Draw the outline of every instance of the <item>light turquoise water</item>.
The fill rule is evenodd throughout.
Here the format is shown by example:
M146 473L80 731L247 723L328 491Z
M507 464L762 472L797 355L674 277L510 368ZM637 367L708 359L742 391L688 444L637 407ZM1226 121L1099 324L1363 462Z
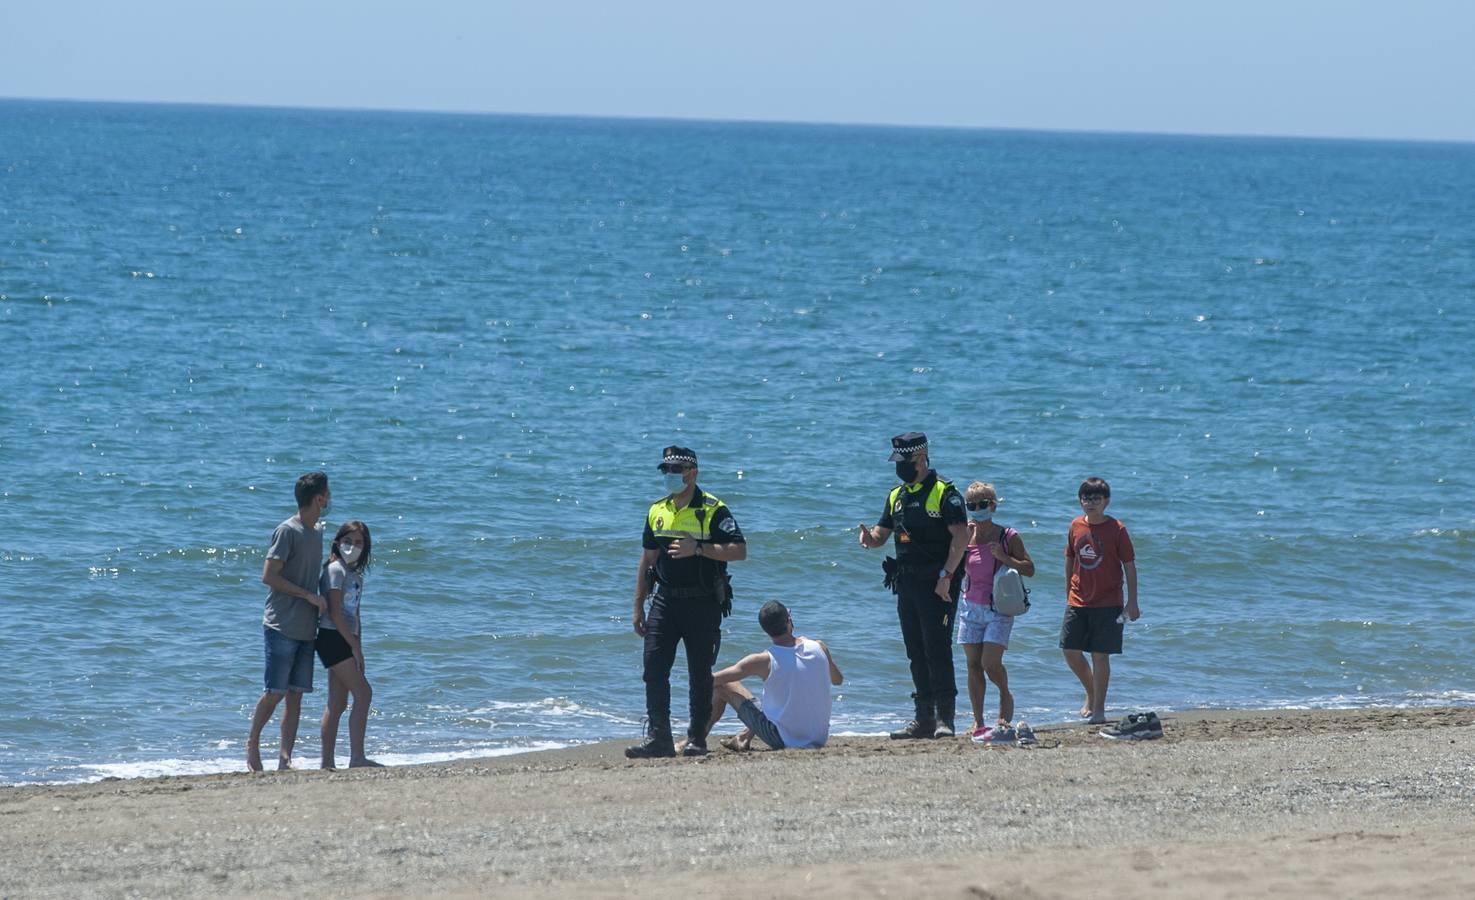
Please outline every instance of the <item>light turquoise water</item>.
M836 707L838 731L878 732L909 711L906 663L876 554L855 547L854 524L874 520L893 480L885 443L896 432L925 429L944 476L999 484L1001 521L1019 528L1041 569L1007 657L1022 714L1038 723L1067 718L1080 698L1056 650L1064 535L1081 477L1106 476L1138 548L1144 613L1113 679L1113 706L1321 706L1475 701L1467 646L1475 520L1469 483L1475 230L1464 201L1475 193L1475 146L637 122L1 102L0 139L0 781L62 780L236 767L260 680L261 560L273 526L292 512L291 482L309 468L331 472L335 518L367 520L380 562L365 586L366 648L376 695L369 750L393 762L636 735L644 705L629 605L644 507L660 492L654 464L664 443L686 443L702 454L702 484L732 505L750 541L750 561L734 566L738 611L726 624L723 663L762 646L754 615L763 599L789 602L801 631L826 638L849 677ZM321 691L307 702L299 755L313 761Z

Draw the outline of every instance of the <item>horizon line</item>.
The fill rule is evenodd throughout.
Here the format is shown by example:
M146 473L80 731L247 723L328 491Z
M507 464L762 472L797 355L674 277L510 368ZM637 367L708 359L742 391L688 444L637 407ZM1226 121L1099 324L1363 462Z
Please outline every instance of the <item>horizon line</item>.
M1151 137L1345 142L1362 143L1472 145L1475 139L1336 135L1315 135L1260 132L1190 132L989 125L931 124L866 121L821 121L794 119L718 118L701 116L490 111L465 109L346 106L319 104L298 105L254 102L119 99L67 97L29 97L0 95L0 102L114 105L119 106L155 106L212 109L267 110L337 113L383 113L399 115L459 116L516 119L576 120L724 125L772 125L801 127L1022 133L1124 137Z

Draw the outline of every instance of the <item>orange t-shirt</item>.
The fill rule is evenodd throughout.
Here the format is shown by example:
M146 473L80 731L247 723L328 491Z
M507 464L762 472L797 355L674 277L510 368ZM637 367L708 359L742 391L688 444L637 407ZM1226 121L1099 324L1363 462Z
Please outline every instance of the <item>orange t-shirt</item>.
M1069 529L1066 554L1070 561L1068 587L1068 605L1079 607L1123 607L1123 564L1135 561L1133 546L1125 526L1117 520L1109 517L1101 524L1089 525L1083 515L1073 520Z

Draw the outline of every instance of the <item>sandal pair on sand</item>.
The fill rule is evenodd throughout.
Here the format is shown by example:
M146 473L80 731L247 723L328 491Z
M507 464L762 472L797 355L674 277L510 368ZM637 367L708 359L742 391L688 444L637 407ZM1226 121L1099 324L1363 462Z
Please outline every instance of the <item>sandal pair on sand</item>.
M1004 723L994 727L985 726L973 729L970 733L970 738L973 743L989 745L1017 745L1023 747L1033 746L1038 743L1036 736L1031 726L1026 721L1020 721L1016 727Z

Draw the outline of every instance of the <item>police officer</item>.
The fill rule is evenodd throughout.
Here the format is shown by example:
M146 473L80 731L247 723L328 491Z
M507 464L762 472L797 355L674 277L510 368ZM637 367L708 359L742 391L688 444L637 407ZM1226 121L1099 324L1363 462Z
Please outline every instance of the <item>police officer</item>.
M859 542L866 549L881 547L894 532L896 560L887 559L887 582L897 594L898 615L914 686L915 717L907 726L890 734L893 739L953 737L956 688L951 644L953 619L961 581L957 574L967 549L967 521L963 498L951 483L940 478L929 465L926 435L918 431L893 437L891 459L903 484L892 490L877 526L860 525Z
M637 574L632 622L635 633L644 638L643 678L645 683L648 730L644 741L625 750L627 758L675 757L671 725L669 677L679 641L685 643L690 695L690 718L684 756L700 756L707 753L705 729L710 716L713 691L712 669L720 647L721 621L731 602L725 564L746 559L745 540L733 515L721 500L697 487L697 456L689 447L666 446L659 467L667 495L650 506L642 539L643 550ZM653 576L655 584L649 614L644 609Z

